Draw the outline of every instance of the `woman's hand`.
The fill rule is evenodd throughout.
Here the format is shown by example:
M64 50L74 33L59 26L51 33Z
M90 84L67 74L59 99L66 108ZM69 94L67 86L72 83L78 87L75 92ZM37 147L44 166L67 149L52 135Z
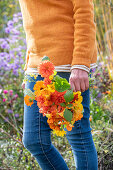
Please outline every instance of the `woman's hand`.
M70 87L74 89L72 90L76 92L79 91L83 92L86 91L89 87L89 83L88 72L84 70L76 68L74 69L72 69L71 74L69 80L69 84L72 86Z

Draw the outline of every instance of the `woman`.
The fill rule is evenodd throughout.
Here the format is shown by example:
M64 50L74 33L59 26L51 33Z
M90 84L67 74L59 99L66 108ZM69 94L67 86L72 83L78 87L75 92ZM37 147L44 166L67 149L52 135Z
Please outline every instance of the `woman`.
M23 25L26 35L27 46L26 61L24 69L29 79L31 78L30 73L37 74L37 78L33 81L44 80L38 73L37 67L41 60L44 55L48 56L50 60L55 66L56 70L60 76L66 78L69 82L74 91L82 91L83 100L82 102L84 110L83 114L83 118L75 123L72 131L67 132L66 136L71 146L73 153L75 162L76 170L97 170L98 168L97 154L95 146L93 141L89 119L90 113L90 101L89 80L89 76L91 72L92 68L97 67L97 57L96 34L96 28L94 20L94 7L93 0L31 0L19 0L22 14L23 18ZM52 145L51 140L51 130L47 122L47 118L42 116L39 112L36 100L31 107L27 106L24 102L24 117L23 140L23 144L31 153L36 159L40 166L44 170L69 170L64 160L56 148ZM31 82L27 81L26 84L22 84L22 87L28 88L33 91L33 87L36 82Z

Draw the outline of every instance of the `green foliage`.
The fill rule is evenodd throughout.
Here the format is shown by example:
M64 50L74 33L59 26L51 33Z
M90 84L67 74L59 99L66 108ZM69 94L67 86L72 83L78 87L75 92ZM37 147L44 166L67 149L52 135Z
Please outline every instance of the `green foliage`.
M60 103L61 106L64 107L66 106L65 103Z
M64 112L64 117L67 121L71 122L72 118L72 112L68 109L66 108Z
M21 145L11 139L11 140L4 141L0 143L2 145L0 145L2 150L1 155L0 161L0 165L1 169L3 168L8 169L10 168L12 170L16 169L18 170L23 169L21 170L25 169L32 170L32 169L37 170L38 167L38 170L40 170L40 168L37 162L36 161L26 149Z
M73 90L72 88L71 90L67 90L67 91L64 96L65 101L68 102L72 101L74 97Z
M73 105L71 104L66 105L71 108Z
M59 92L64 92L64 91L69 89L70 88L70 84L69 83L66 79L62 78L58 75L56 75L53 79L55 82L55 89Z
M113 52L113 1L111 0L94 0L95 10L95 21L96 23L97 43L99 58L98 58L100 62L103 62L107 67L110 79L113 80L113 54L112 56Z

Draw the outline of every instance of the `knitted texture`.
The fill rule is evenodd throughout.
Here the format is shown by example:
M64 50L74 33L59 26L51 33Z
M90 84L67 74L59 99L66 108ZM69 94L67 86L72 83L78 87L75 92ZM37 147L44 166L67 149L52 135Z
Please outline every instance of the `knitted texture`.
M27 48L26 57L26 61L25 65L24 70L27 70L27 67L36 68L40 62L43 56L45 55L49 57L51 62L56 66L62 65L71 64L71 66L76 65L84 65L89 68L91 63L92 64L97 62L97 56L96 33L96 26L94 20L94 7L93 0L36 0L19 0L21 10L23 19L23 25L26 35Z

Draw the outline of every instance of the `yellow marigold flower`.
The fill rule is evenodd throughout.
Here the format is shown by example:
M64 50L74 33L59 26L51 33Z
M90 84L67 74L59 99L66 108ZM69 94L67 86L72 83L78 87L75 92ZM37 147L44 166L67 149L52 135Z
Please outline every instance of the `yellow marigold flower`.
M35 95L39 96L42 91L45 87L45 84L44 86L43 81L36 81L36 83L33 88L35 91Z
M51 91L50 91L46 88L44 89L43 89L41 94L47 98L49 99L49 97L51 93Z
M73 91L74 95L78 94L78 100L75 100L75 101L77 105L83 101L83 97L81 95L81 91L76 91L78 92L74 92Z
M63 130L61 131L57 130L53 130L53 133L57 135L58 136L63 136L67 133Z
M81 95L81 91L76 91L78 92L73 92L75 96L77 93L79 97Z
M54 92L55 92L55 88L54 83L53 84L47 85L48 89L51 93Z
M83 109L83 105L81 103L78 105L81 112Z
M78 100L75 100L75 102L78 106L83 100L83 97L82 96L78 96Z
M63 130L59 132L59 136L63 136L67 133Z
M39 90L39 91L45 88L45 84L44 86L42 79L41 81L36 81L36 84L35 84L33 89L35 90Z

